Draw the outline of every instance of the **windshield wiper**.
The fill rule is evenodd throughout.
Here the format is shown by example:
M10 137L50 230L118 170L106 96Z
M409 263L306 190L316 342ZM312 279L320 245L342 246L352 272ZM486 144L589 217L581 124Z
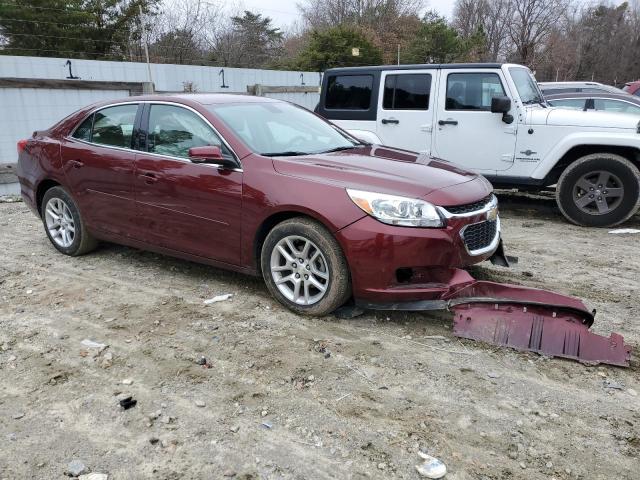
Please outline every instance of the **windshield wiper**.
M285 151L283 152L276 152L260 153L260 155L269 157L290 156L298 156L307 155L311 154L309 152L295 151Z
M352 145L350 146L345 146L337 147L324 151L317 152L318 154L322 154L335 152L353 149L356 148L360 148L364 146L365 145Z

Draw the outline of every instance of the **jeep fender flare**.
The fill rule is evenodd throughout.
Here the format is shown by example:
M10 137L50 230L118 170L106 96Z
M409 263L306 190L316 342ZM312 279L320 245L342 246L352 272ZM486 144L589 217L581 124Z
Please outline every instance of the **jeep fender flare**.
M633 134L625 132L593 132L585 131L570 134L564 137L556 144L551 149L544 157L540 163L532 173L531 178L543 180L563 157L572 149L576 147L587 147L590 145L599 147L600 152L603 147L612 146L612 153L616 153L615 150L621 147L635 149L640 153L640 134Z

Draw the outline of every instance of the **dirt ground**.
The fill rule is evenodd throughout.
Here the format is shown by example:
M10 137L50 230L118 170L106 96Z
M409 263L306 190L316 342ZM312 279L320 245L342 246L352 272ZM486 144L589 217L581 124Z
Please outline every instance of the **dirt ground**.
M352 320L302 318L282 308L268 294L261 280L123 247L107 244L88 256L70 259L54 251L39 222L22 203L0 203L0 479L64 479L69 462L79 459L90 471L108 474L110 479L171 479L262 478L308 479L417 478L418 448L438 457L448 466L447 480L482 479L640 479L640 258L640 235L611 235L605 230L569 226L550 206L550 201L501 195L503 232L508 252L521 260L512 270L484 264L472 270L477 277L541 287L579 296L598 311L593 329L600 334L622 333L635 350L631 368L596 367L463 341L453 338L447 314L368 313ZM232 292L232 299L206 306L203 299ZM138 405L125 411L118 405L123 396L133 396ZM80 344L86 339L109 345L103 351ZM640 229L639 216L624 226ZM197 365L203 355L209 364Z

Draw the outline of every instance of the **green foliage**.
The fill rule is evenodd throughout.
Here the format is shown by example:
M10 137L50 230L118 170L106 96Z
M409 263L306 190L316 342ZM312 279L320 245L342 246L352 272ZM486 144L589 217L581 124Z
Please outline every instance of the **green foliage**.
M321 71L334 67L374 65L382 63L382 52L368 40L364 34L354 27L344 26L337 26L320 31L316 30L312 31L307 45L300 53L296 62L297 67L304 70ZM359 48L359 56L352 55L352 48Z
M245 11L242 17L236 16L232 17L233 34L236 40L233 44L235 48L239 49L237 60L229 66L249 68L259 68L269 62L277 58L282 54L283 34L279 28L274 28L271 23L271 18L256 14L249 11Z
M53 56L83 58L123 58L131 39L139 38L138 19L140 6L145 14L153 14L160 0L1 0L0 5L0 35L3 39L0 54L40 56Z
M449 26L446 19L432 11L426 13L422 20L421 25L414 40L408 45L406 53L402 55L403 63L449 63L464 60L470 49L482 39L475 36L466 40L461 38L455 29Z

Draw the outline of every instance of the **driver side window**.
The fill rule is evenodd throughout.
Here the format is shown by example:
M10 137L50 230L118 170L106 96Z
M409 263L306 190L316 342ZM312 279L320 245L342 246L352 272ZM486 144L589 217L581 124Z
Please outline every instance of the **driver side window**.
M197 114L185 108L169 105L157 105L151 105L149 117L147 148L149 152L179 158L189 159L188 150L193 147L210 146L217 146L221 148L223 156L232 158L232 154L212 128Z
M506 95L499 76L494 73L452 73L447 76L447 90L445 106L446 110L490 111L492 98Z

